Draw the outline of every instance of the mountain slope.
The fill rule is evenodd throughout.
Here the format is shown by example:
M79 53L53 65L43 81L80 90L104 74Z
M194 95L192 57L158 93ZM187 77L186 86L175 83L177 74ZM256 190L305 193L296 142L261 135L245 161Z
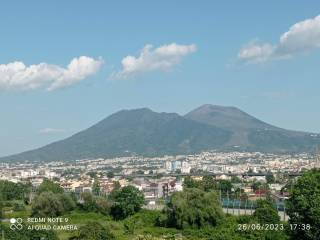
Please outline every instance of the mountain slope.
M188 154L208 150L238 150L272 152L276 153L283 152L313 152L320 143L320 134L314 134L287 130L273 126L259 120L236 108L210 105L204 105L183 116L173 113L157 113L145 108L132 110L123 110L111 115L93 126L66 139L52 143L41 148L6 157L0 158L0 161L65 161L90 158L100 158L130 155L134 153L149 156L172 154Z
M276 127L262 121L234 107L228 107L206 104L192 111L185 115L185 118L195 121L231 131L232 131L232 135L227 144L226 143L226 148L231 148L235 146L240 149L252 151L277 152L309 152L314 151L317 145L320 144L320 134L313 134L304 132L292 131Z
M231 132L211 126L186 119L174 113L157 113L147 109L137 109L135 110L124 110L116 113L110 116L93 126L64 140L53 143L38 149L7 157L0 159L3 161L40 161L71 160L91 158L121 156L133 153L148 155L192 153L205 150L221 148L230 138Z
M235 107L227 107L215 105L205 104L186 114L185 117L192 120L200 122L225 128L238 130L259 129L265 128L272 129L276 129L276 127L270 125L255 118Z

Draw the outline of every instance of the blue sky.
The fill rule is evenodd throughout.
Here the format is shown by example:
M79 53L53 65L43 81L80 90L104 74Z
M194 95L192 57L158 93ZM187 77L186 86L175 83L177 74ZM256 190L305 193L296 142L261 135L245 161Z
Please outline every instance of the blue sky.
M306 4L290 1L241 2L236 1L141 1L29 1L9 1L2 4L0 11L0 109L1 113L0 128L0 156L16 153L44 145L63 138L88 127L112 113L121 109L148 107L156 111L177 112L183 114L205 103L235 106L271 124L290 129L320 132L318 105L320 101L320 67L320 17L320 4L316 1L310 1Z

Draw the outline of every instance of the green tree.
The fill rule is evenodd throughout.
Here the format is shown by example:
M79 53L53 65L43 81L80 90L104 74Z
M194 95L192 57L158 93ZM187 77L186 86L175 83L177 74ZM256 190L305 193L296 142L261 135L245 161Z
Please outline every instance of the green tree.
M86 174L92 178L96 178L97 176L97 172L93 171L91 171Z
M111 214L114 218L115 219L123 219L139 211L145 202L143 193L133 186L127 186L122 188L116 192L115 193L113 198L114 202L111 208Z
M218 188L217 183L212 176L210 176L206 175L205 177L204 175L201 182L202 188L205 192L206 191L216 190Z
M95 196L99 196L101 191L100 188L100 183L98 179L96 178L95 178L92 188L92 192Z
M114 178L114 172L110 171L107 173L107 177L110 178Z
M275 178L273 174L270 172L269 171L267 176L266 174L266 180L268 184L274 183L275 182Z
M108 202L108 199L101 197L94 196L89 192L85 192L81 194L82 203L81 205L83 210L90 212L97 212L101 213L105 215L108 215L110 212L111 204L109 200Z
M192 177L188 176L187 175L184 179L183 186L183 188L202 188L200 187L201 185L201 181L194 180Z
M264 186L263 185L260 181L254 181L251 185L252 190L255 191L260 189Z
M161 173L157 173L155 178L157 179L161 179L164 175Z
M287 211L290 218L289 221L290 224L298 224L297 228L293 229L292 234L293 239L316 240L320 239L320 169L315 169L304 173L293 185L291 195L287 202ZM306 224L310 224L311 228L309 231L303 230L303 226Z
M32 216L39 217L56 217L62 215L64 212L64 208L60 198L58 194L54 194L53 192L42 192L42 193L34 198L32 202Z
M232 184L231 181L227 180L219 180L218 182L218 186L219 190L221 190L223 192L230 192L232 188Z
M107 199L103 198L97 198L96 201L96 205L97 211L105 215L108 215L110 213L111 205L109 201Z
M0 189L1 199L5 201L16 200L22 200L30 193L31 187L29 184L15 183L5 180L6 181L0 180Z
M110 229L103 226L98 222L89 222L85 225L80 227L76 236L71 237L70 240L110 240L115 239L114 235L111 233Z
M0 197L0 219L2 219L3 215L3 203Z
M222 219L224 215L221 207L219 203L217 194L214 192L205 192L199 189L192 188L188 188L183 191L174 193L170 198L169 202L168 202L164 211L167 216L167 225L173 227L181 229L189 227L194 228L200 228L206 226L215 226Z
M73 198L72 199L72 195L70 194L64 193L66 194L59 194L58 197L60 200L64 210L64 212L68 212L74 210L76 206L76 204Z
M113 190L119 190L121 187L120 183L118 182L120 181L114 181L113 184Z
M231 183L241 183L241 179L237 176L232 176L231 179Z
M31 205L32 209L32 216L39 217L55 217L60 216L74 209L75 207L75 203L69 195L65 194L55 194L52 192L42 192L42 193L36 196L33 200Z
M58 184L53 182L53 181L46 179L40 184L40 185L37 190L37 193L40 194L44 192L51 192L56 194L65 192L64 191L63 188Z
M274 224L279 223L280 219L280 218L277 211L272 202L265 200L258 200L257 203L257 207L253 215L253 216L257 218L258 222L262 224Z
M121 185L120 185L119 181L114 181L113 184L113 188L109 195L109 199L113 200L117 194L117 192L121 189Z
M96 211L97 208L94 196L89 192L84 192L81 194L81 198L83 202L82 205L82 206L85 211Z

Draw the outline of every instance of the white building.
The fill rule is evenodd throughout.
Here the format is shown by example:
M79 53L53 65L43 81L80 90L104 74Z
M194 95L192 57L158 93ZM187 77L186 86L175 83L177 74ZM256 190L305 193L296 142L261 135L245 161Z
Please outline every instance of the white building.
M191 168L188 162L183 161L181 164L181 173L190 173Z

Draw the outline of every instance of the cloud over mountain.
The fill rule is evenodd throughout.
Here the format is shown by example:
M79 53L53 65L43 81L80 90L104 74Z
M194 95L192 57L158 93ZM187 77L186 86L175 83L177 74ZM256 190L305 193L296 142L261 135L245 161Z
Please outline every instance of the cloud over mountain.
M248 62L252 62L256 63L274 59L288 58L293 56L297 54L311 51L320 47L320 14L314 18L304 20L297 23L291 26L288 31L282 34L277 44L264 43L260 43L255 41L248 44L242 48L238 54L238 58L244 61Z
M118 73L114 74L114 77L119 78L126 78L130 76L134 75L138 73L147 72L158 70L167 70L180 63L184 57L192 53L196 52L197 48L195 44L187 45L181 45L174 43L172 43L167 45L163 45L157 48L155 48L149 44L145 45L141 51L138 57L133 56L129 55L122 59L122 69Z
M17 61L6 64L0 64L0 90L30 90L42 88L45 88L50 91L72 85L96 73L100 68L103 62L102 59L96 59L85 56L81 56L77 58L73 58L65 68L55 65L46 63L42 63L26 66L22 61Z

